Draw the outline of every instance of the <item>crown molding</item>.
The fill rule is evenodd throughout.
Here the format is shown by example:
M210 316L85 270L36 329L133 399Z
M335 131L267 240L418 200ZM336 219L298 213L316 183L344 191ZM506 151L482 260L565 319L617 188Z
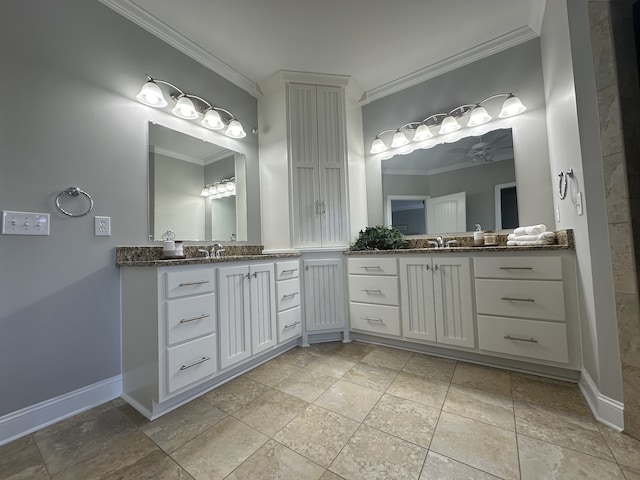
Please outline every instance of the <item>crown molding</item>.
M255 82L246 77L218 58L184 36L180 34L142 8L136 5L129 0L98 0L103 4L151 33L166 43L172 46L250 94L256 98L260 98L260 92Z
M393 81L365 92L359 103L363 105L418 84L476 61L538 37L538 33L531 26L525 26L498 37L482 44L473 47L467 50Z

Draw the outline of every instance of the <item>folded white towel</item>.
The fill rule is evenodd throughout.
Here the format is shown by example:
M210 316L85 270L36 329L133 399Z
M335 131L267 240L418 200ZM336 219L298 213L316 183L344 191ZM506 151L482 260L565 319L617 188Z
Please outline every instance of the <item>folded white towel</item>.
M507 238L508 241L540 241L538 240L551 241L551 240L555 243L555 232L542 232L544 233L529 235L523 235L509 234Z
M518 240L508 239L507 246L531 246L548 245L552 245L556 243L556 237L554 232L545 232L541 234L536 236L526 236L529 237L534 237L537 239L524 240L524 236L514 237Z
M535 235L540 234L546 231L546 227L543 223L538 225L528 226L523 227L519 227L514 230L513 234L518 236L521 235Z

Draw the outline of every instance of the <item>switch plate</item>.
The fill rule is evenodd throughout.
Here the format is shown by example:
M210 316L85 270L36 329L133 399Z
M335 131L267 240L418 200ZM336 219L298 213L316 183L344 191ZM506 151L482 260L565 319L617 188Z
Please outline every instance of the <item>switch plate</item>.
M50 235L50 215L46 213L39 213L2 210L2 233L9 235Z
M576 207L577 215L583 215L583 199L582 192L578 192L576 200Z
M110 217L102 216L95 216L94 218L95 236L110 236L111 234Z
M560 222L560 208L559 204L557 204L555 210L555 216L556 222Z

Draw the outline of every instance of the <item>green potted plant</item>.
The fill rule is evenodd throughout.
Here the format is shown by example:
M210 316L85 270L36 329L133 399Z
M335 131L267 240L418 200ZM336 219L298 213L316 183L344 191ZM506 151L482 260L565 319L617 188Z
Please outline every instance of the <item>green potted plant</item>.
M397 229L392 227L378 226L372 226L360 231L357 239L350 247L351 250L389 250L406 248L406 243L401 232Z

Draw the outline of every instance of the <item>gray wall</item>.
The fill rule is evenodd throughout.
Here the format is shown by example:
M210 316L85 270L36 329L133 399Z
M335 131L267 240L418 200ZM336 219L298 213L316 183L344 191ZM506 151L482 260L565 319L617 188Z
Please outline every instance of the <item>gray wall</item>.
M147 126L152 110L134 100L146 73L174 82L189 91L215 101L250 123L257 125L257 103L254 98L96 1L68 0L45 2L38 0L10 0L3 3L0 27L1 88L4 93L0 129L0 209L51 213L51 235L46 237L0 236L0 383L3 387L0 402L1 415L120 374L120 318L119 273L115 263L115 245L147 244ZM95 210L83 218L66 218L54 208L54 197L61 191L75 184L94 196ZM257 137L250 134L235 148L247 151L249 205L258 205ZM94 214L112 217L112 237L95 237L93 233ZM260 215L253 207L249 239L259 241Z

